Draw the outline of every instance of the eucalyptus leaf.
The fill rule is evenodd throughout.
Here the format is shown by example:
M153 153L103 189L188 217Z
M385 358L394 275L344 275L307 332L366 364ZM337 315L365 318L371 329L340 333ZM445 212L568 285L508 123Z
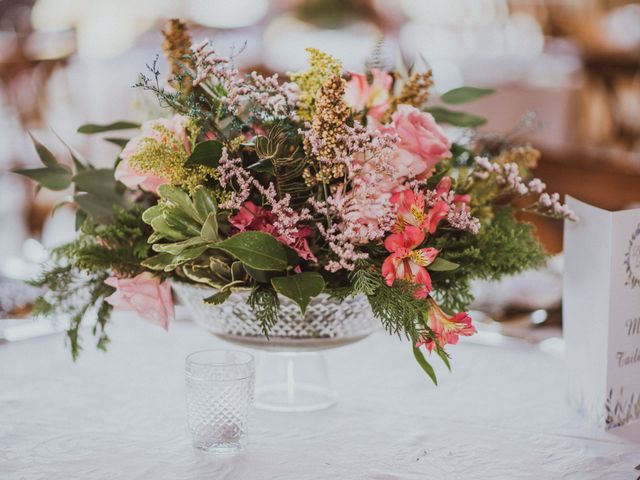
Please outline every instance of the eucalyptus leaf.
M124 148L130 140L131 139L121 138L112 137L108 137L103 139L108 142L116 145L120 147L120 148Z
M140 127L140 124L126 121L119 121L108 124L85 124L78 128L77 132L84 134L92 134L105 132L119 130L136 129Z
M425 372L430 378L435 385L437 385L437 378L434 369L426 359L420 349L415 346L412 346L414 356L417 362Z
M441 96L441 100L450 104L458 104L473 101L488 95L495 93L494 89L470 87L466 86L453 89L448 91Z
M325 289L325 282L322 276L316 272L305 272L301 273L282 277L275 277L271 279L271 284L277 292L289 298L295 302L300 306L303 315L305 314L307 306L312 298L320 294Z
M77 189L78 190L94 194L100 197L117 197L116 190L116 181L114 177L114 171L110 169L96 169L92 170L84 170L77 173L72 179Z
M208 167L215 168L219 165L219 161L222 155L224 146L219 140L207 140L206 141L199 143L194 147L193 151L185 163L186 166L191 166L200 165Z
M59 162L58 162L53 154L42 144L38 141L29 132L29 135L36 149L38 155L43 164L48 167L54 167L59 166Z
M442 107L429 107L424 110L434 115L436 122L448 124L459 127L464 127L468 128L477 127L483 125L487 122L487 118L463 112L449 110Z
M72 177L71 169L63 165L59 164L52 167L47 167L31 169L19 169L13 170L13 172L31 179L35 181L41 186L50 190L59 191L67 189L71 185Z
M108 224L113 221L114 213L114 206L117 202L111 199L105 199L94 194L90 193L79 193L74 196L74 199L79 208L86 212L95 222L102 224Z
M249 231L239 233L217 244L215 247L224 251L232 255L246 265L257 270L278 271L284 270L287 266L287 255L285 247L277 240L272 236L263 232Z
M451 271L457 269L460 265L458 264L439 257L437 257L434 262L427 266L429 270L441 272Z
M54 131L54 133L59 140L66 146L73 161L77 171L85 170L89 167L88 163L80 153L74 148L66 142Z

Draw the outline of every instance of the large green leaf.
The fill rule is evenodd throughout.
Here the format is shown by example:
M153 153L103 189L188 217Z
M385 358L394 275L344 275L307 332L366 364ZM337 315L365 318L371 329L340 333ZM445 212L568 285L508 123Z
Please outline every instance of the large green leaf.
M186 166L190 166L201 165L214 168L218 166L220 158L222 157L223 145L220 141L214 140L207 140L196 145L193 151L185 163Z
M272 236L266 233L253 231L239 233L217 244L215 247L220 249L232 255L246 265L257 270L278 271L284 270L287 266L287 255L285 247L277 240Z
M435 385L437 385L437 378L434 369L426 359L420 349L415 346L412 346L413 350L414 356L417 362L425 372L430 378Z
M72 174L70 169L63 165L59 164L51 167L30 169L17 169L12 171L36 181L41 186L48 189L58 191L67 189L71 184Z
M325 284L323 277L319 273L313 272L304 272L298 274L281 277L275 277L271 279L271 284L277 292L289 298L295 302L300 306L303 316L310 301L310 299L318 295L324 290Z
M424 109L433 115L437 123L442 123L449 124L454 126L471 128L472 127L477 127L483 125L487 122L487 118L463 112L449 110L442 107L431 107Z
M456 270L459 266L459 264L455 263L439 257L437 257L434 262L427 267L429 270L442 272Z
M460 87L448 91L441 96L441 100L450 104L455 104L473 101L488 95L495 93L494 89L470 87Z
M78 133L88 134L92 134L105 132L119 130L135 129L140 127L140 124L132 122L124 121L118 121L108 124L85 124L78 128Z

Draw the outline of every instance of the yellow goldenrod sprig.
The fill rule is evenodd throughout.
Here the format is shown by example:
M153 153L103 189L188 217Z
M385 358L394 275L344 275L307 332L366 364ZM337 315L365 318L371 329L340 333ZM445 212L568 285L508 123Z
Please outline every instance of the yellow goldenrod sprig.
M314 48L307 48L306 51L310 54L309 67L306 71L290 74L291 80L297 84L300 90L299 106L298 115L302 121L310 121L313 117L315 110L315 105L316 95L326 80L333 76L340 76L342 73L342 63L337 59L326 53Z

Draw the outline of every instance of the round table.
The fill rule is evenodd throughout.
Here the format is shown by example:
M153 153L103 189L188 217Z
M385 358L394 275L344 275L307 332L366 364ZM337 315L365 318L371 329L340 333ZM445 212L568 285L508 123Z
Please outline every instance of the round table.
M359 343L325 353L339 401L333 408L321 412L288 414L254 411L250 426L250 443L246 451L234 456L219 456L193 451L185 419L184 357L191 351L227 346L186 320L172 323L169 334L132 316L119 315L109 327L112 343L107 354L93 350L91 334L85 334L85 349L74 365L60 335L0 345L0 479L218 479L485 479L635 479L640 473L633 469L640 463L640 445L615 433L600 431L565 405L565 369L563 361L531 345L513 341L495 347L466 342L450 348L453 370L451 374L434 358L441 385L434 387L415 363L408 343L380 332Z

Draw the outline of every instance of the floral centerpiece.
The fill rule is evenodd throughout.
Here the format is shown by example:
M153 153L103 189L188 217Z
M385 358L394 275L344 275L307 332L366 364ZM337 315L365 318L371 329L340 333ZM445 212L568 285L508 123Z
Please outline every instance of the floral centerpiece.
M391 71L370 67L363 73L344 73L340 61L316 49L309 49L310 68L290 75L289 82L254 72L244 76L234 67L233 60L215 51L207 41L194 47L184 23L173 20L165 33L164 49L172 71L168 84L163 86L154 62L150 76L142 76L137 86L155 93L167 115L143 123L119 122L109 125L84 124L81 134L135 130L134 136L105 138L123 148L112 169L95 169L71 148L73 168L58 162L42 144L35 145L45 167L18 171L52 190L74 189L73 203L77 208L78 239L53 251L54 263L37 283L49 289L36 306L41 314L60 310L72 316L68 334L74 359L80 349L79 326L86 313L95 307L97 347L106 348L108 318L113 308L130 309L166 329L174 310L169 281L174 280L212 286L211 305L225 302L234 290L249 290L248 301L265 335L278 319L279 298L287 297L298 304L303 315L311 299L323 292L339 300L356 295L367 296L373 313L390 333L406 335L421 366L436 381L427 353L436 353L448 365L446 346L476 332L466 311L472 299L469 282L474 279L494 279L542 264L546 258L531 225L517 219L522 210L563 219L573 214L530 173L540 155L532 147L485 141L472 130L484 122L483 118L431 104L431 72ZM492 93L487 89L459 88L440 96L441 103L456 104ZM446 123L464 132L455 143L442 127Z

